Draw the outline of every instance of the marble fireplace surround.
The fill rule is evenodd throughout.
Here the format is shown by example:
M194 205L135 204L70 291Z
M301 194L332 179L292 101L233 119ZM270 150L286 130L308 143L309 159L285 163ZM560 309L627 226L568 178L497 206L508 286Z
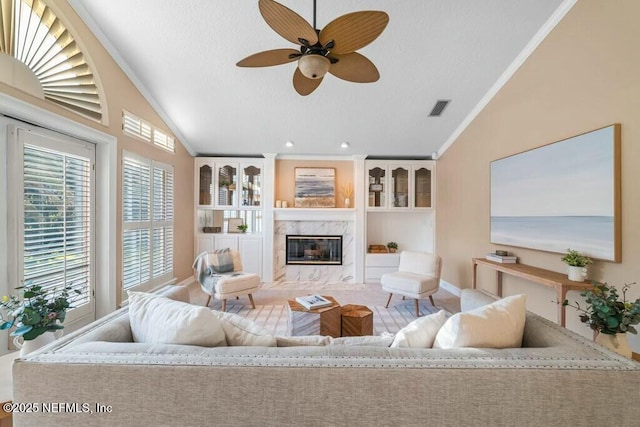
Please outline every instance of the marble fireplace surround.
M274 237L274 281L317 281L327 283L335 282L354 283L355 279L355 221L342 219L314 220L305 219L301 220L286 219L288 220L275 220ZM286 265L286 235L341 235L343 239L343 265Z

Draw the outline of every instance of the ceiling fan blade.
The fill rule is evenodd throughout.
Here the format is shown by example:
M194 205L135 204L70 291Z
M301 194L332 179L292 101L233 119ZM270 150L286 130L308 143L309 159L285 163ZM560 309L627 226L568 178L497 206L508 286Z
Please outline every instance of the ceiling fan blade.
M300 51L293 49L276 49L261 52L251 55L239 61L236 65L240 67L260 67L273 66L295 61L299 59L296 57L290 58L290 55L300 55Z
M318 37L316 31L309 23L296 13L284 6L272 0L259 0L259 9L263 17L267 23L274 31L287 40L296 45L301 45L299 38L306 39L311 46L317 43Z
M332 21L324 27L320 33L319 38L320 44L324 45L332 40L335 44L334 48L330 49L331 53L340 54L345 54L353 52L367 45L375 40L384 30L389 20L389 16L385 12L377 11L360 11L341 16Z
M356 52L343 55L332 55L339 61L330 65L329 71L331 74L341 79L352 82L365 83L375 82L379 79L380 75L375 65L366 57Z
M308 95L314 91L320 84L324 78L310 79L304 76L300 70L297 67L293 77L293 85L295 89L300 95L304 96Z

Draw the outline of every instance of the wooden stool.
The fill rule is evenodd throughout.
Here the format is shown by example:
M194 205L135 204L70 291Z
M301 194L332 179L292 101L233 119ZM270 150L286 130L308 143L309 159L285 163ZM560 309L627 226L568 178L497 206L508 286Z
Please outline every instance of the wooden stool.
M289 300L287 305L288 313L288 332L290 336L325 335L336 338L341 336L341 313L339 304L332 296L322 296L333 302L333 306L309 310L295 301L295 299Z
M350 336L360 336L373 335L373 313L367 306L350 304L341 307L341 317L342 319L341 336L345 337Z

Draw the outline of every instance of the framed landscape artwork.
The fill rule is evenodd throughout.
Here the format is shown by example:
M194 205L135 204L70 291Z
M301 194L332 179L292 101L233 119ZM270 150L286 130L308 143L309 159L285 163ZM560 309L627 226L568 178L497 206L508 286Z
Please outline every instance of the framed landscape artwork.
M335 168L313 168L299 167L295 169L295 193L294 206L300 208L324 208L335 207Z
M565 254L568 248L579 251L589 257L617 262L621 262L620 175L620 123L609 126L518 154L491 162L491 243L522 247Z

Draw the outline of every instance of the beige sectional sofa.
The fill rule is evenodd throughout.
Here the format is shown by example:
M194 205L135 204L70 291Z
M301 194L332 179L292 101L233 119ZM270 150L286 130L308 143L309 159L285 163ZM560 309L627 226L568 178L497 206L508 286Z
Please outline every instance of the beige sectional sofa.
M535 426L602 425L635 426L640 418L640 364L618 356L573 333L531 313L527 317L522 348L500 350L472 348L450 350L397 348L355 345L361 340L340 341L340 345L281 347L205 347L133 343L127 311L125 307L17 362L13 366L14 402L41 404L38 412L14 414L14 426L271 426L294 425L405 426ZM490 298L476 291L463 291L461 305L464 310L491 302ZM164 293L174 299L188 301L188 291L173 286ZM54 412L43 412L42 405L45 401L69 404Z

